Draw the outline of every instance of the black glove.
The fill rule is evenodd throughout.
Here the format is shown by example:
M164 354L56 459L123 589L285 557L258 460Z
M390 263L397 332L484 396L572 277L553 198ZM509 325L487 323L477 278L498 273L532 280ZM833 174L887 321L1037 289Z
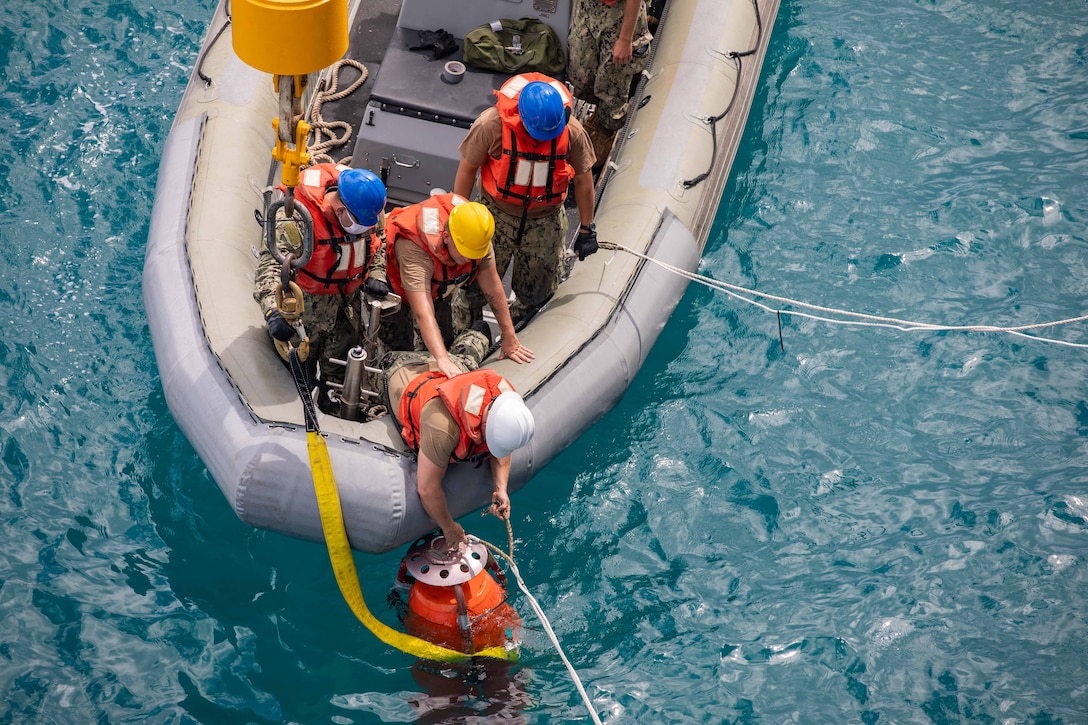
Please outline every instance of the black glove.
M595 225L591 224L588 229L584 226L580 227L573 246L574 250L577 254L579 261L582 261L588 256L597 252L599 247L595 230Z
M269 332L274 339L284 342L290 341L295 335L295 330L283 317L281 313L276 308L268 311L265 316Z
M443 29L436 30L416 30L419 40L419 44L415 46L410 46L408 50L417 51L433 51L433 60L442 59L458 51L458 46L453 35Z
M392 290L389 284L384 280L373 277L369 277L364 284L364 290L367 295L376 299L384 299Z

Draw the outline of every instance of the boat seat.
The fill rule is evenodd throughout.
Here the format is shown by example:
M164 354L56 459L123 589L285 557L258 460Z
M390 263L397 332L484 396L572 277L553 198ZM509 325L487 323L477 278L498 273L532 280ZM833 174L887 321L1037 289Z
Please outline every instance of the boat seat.
M467 129L479 114L495 102L494 92L511 76L467 68L460 82L454 84L443 80L443 70L446 63L452 60L462 61L461 38L457 38L458 51L454 54L439 60L431 60L432 53L425 51L413 51L408 49L419 44L417 30L399 27L394 32L372 90L371 101L380 105L383 111L443 122Z
M384 111L433 120L467 128L478 115L495 101L494 92L511 76L467 68L460 82L452 85L442 79L443 67L451 60L462 61L463 37L471 30L491 21L529 16L541 19L555 30L565 52L570 15L570 0L403 0L394 31L372 89L372 99L382 106ZM408 50L420 44L418 31L446 30L457 42L457 52L443 59L432 60L432 52Z
M511 75L466 68L460 82L450 83L443 79L443 71L448 61L463 61L463 37L468 31L493 20L536 16L554 28L565 46L570 13L570 0L404 0L394 31L373 84L352 156L352 165L379 173L386 183L388 199L405 205L425 198L436 189L451 189L460 161L458 147L477 116L496 102L495 92ZM445 30L453 36L458 50L444 59L432 60L433 52L409 49L420 45L419 31Z
M556 31L566 52L571 5L570 0L404 0L397 21L397 27L432 30L442 29L450 33L460 41L469 31L486 23L507 18L514 19L529 16L541 19Z

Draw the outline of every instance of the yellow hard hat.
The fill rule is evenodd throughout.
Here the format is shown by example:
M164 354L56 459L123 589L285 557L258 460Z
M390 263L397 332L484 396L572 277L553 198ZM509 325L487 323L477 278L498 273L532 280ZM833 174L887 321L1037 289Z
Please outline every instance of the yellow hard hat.
M491 213L483 204L476 202L466 202L454 207L450 213L448 221L449 232L459 253L469 259L481 259L487 255L495 228L494 219Z

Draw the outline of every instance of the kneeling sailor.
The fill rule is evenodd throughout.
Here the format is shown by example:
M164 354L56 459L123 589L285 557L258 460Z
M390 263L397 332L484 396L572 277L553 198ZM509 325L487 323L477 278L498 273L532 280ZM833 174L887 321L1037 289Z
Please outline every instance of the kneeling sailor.
M433 356L416 352L391 353L382 360L384 371L380 384L389 410L394 413L404 441L418 455L417 488L423 508L441 529L448 549L460 553L468 547L466 533L450 514L441 482L450 462L489 460L493 486L491 513L503 518L509 517L510 503L507 491L511 453L530 442L535 429L533 415L509 381L489 368L477 369L489 347L488 337L475 329L459 334L450 350L450 359L461 370L470 371L450 377L439 371Z

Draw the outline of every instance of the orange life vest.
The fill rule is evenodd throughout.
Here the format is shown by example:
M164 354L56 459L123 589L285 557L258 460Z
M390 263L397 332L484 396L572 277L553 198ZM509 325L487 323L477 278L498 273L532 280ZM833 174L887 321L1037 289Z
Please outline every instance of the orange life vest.
M569 129L565 128L557 138L550 141L539 141L530 136L522 124L518 110L518 99L523 88L530 82L539 81L547 83L560 92L569 115L572 104L571 95L564 84L546 75L538 73L525 73L510 78L497 92L496 106L502 123L502 151L498 159L489 156L481 171L481 183L483 190L494 200L523 206L527 210L555 207L563 203L570 183L576 173L568 162Z
M401 398L398 419L402 423L401 435L406 444L414 451L419 451L420 418L423 407L435 397L440 397L456 422L460 431L460 440L451 455L450 463L479 458L489 453L484 436L483 417L493 399L503 392L515 390L510 382L490 369L483 368L449 378L439 372L422 373L411 380Z
M346 234L339 223L331 223L323 212L325 208L325 198L330 188L335 186L341 172L349 167L337 164L325 163L311 166L302 171L299 185L295 187L295 198L306 206L313 219L314 247L310 261L299 271L297 282L304 291L311 294L349 294L361 286L365 279L369 259L379 243L376 237ZM278 189L285 192L285 187L281 184Z
M480 260L470 260L464 264L459 264L453 260L441 238L451 211L456 206L466 202L465 198L450 193L430 197L418 204L398 208L389 213L386 220L385 231L387 255L387 274L390 285L395 293L403 297L404 289L395 249L396 241L401 238L408 239L428 253L434 263L431 289L432 299L444 297L451 288L469 284L475 279Z

